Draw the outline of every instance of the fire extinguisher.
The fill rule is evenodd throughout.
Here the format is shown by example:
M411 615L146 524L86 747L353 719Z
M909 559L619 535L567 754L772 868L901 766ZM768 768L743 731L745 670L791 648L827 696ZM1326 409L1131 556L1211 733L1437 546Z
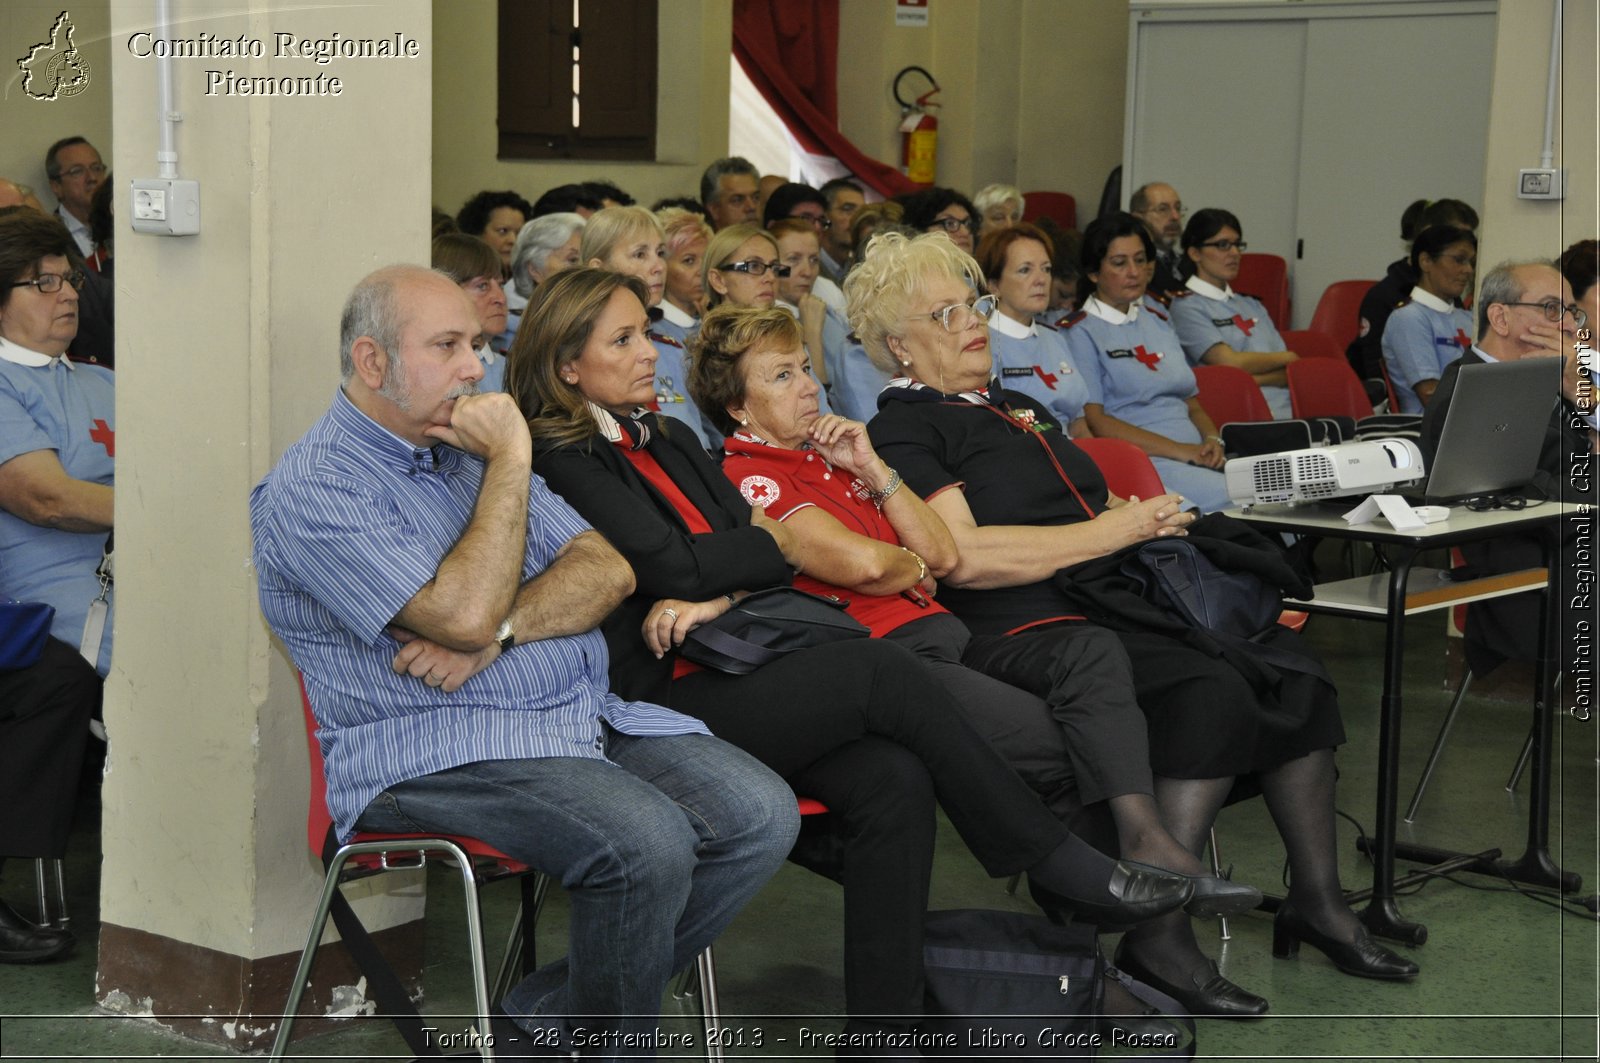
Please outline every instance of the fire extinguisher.
M933 96L941 90L929 72L918 66L908 66L897 74L893 83L893 94L902 111L903 119L899 128L902 135L902 170L913 183L930 186L935 183L937 163L938 118L929 111L941 104L929 102ZM914 72L920 74L933 87L909 103L902 97L900 89L902 79Z

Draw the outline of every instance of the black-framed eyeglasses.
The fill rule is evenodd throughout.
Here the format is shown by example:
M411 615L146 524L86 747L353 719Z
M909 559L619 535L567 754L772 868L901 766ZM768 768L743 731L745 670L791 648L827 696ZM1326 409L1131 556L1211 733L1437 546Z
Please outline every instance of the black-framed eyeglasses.
M831 229L832 225L831 219L824 216L815 216L807 214L791 214L785 217L788 220L800 220L808 222L814 225L821 230L827 230Z
M935 217L929 228L937 227L949 234L953 234L963 229L971 231L977 231L977 219L970 218L962 219L951 216Z
M1240 240L1223 240L1203 241L1197 246L1213 248L1225 253L1237 250L1242 253L1248 248L1247 242Z
M777 278L786 278L790 276L791 270L789 266L756 258L747 260L727 263L718 267L719 270L739 272L758 277L771 270Z
M64 282L69 284L76 290L81 290L86 282L86 273L81 270L74 270L67 274L41 273L33 279L15 282L10 286L14 288L26 286L35 287L40 293L51 294L59 291Z
M939 323L946 332L953 334L960 334L969 328L977 321L987 321L994 311L997 301L993 295L986 295L972 302L955 303L938 310L921 315Z
M1500 305L1533 307L1541 310L1545 319L1553 323L1559 323L1566 314L1572 314L1575 328L1583 328L1587 322L1587 314L1574 303L1563 305L1558 300L1550 299L1540 302L1505 302Z
M89 165L80 164L59 172L50 179L55 180L69 179L74 180L81 178L87 173L99 178L106 174L107 168L100 163Z

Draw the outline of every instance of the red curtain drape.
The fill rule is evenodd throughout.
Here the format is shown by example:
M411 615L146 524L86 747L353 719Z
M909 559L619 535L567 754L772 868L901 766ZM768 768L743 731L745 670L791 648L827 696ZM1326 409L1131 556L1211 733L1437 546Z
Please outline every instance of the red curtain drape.
M839 28L839 0L733 0L733 50L743 70L806 151L835 157L865 184L886 197L918 189L898 170L862 153L840 131L837 124L837 48Z

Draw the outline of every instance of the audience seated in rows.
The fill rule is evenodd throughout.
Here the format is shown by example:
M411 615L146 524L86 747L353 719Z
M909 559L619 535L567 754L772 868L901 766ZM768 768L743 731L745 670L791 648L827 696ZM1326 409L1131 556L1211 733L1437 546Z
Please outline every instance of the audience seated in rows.
M844 299L842 291L835 282L821 274L821 242L832 226L826 197L818 190L804 184L791 182L779 186L763 204L762 225L771 231L778 222L786 220L799 220L810 226L817 239L818 276L812 278L809 290L825 305L841 315L844 311Z
M532 205L515 191L482 191L473 196L461 207L456 216L457 225L460 232L483 239L498 255L502 263L502 280L509 276L511 258L517 236L523 226L533 215Z
M734 156L716 160L707 167L702 176L700 186L700 196L713 229L719 231L730 226L757 221L760 215L759 173L749 161L741 157Z
M1172 185L1162 182L1150 182L1134 190L1130 197L1128 212L1141 219L1151 235L1155 252L1149 264L1154 271L1147 287L1157 298L1164 301L1173 292L1183 289L1184 257L1180 246L1186 212L1178 192Z
M655 323L655 330L685 345L697 327L705 305L703 266L708 244L713 234L702 214L675 207L656 209L655 214L664 232L666 244L666 271L663 297L659 305L663 317Z

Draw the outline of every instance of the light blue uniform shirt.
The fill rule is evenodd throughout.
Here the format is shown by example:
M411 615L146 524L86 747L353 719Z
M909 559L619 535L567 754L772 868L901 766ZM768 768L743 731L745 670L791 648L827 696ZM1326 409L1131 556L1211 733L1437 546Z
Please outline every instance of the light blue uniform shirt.
M1030 396L1053 413L1061 430L1066 433L1071 422L1081 418L1090 393L1084 374L1078 370L1064 336L1053 329L1036 324L1022 325L998 310L989 319L989 338L998 376L1004 388Z
M1383 357L1402 413L1422 413L1422 405L1414 389L1417 382L1441 379L1445 367L1460 358L1472 345L1472 314L1417 287L1412 290L1410 302L1394 311L1389 318L1382 337Z
M1192 275L1187 282L1187 294L1177 293L1170 304L1171 321L1191 365L1198 366L1207 350L1221 342L1236 351L1265 353L1286 351L1288 347L1263 305L1254 298L1234 292L1231 287L1219 288ZM1275 419L1292 418L1291 400L1287 386L1269 385L1260 388Z
M859 340L851 333L848 323L842 315L830 310L824 322L823 335L823 358L829 381L830 398L834 410L845 417L864 422L871 420L878 412L877 397L892 376L873 365Z
M721 451L721 436L705 418L688 392L688 360L685 341L674 339L662 333L657 322L648 333L657 353L655 372L655 393L660 413L685 423L694 433L704 449Z
M319 725L318 736L326 763L328 804L341 838L347 839L361 813L379 793L398 782L478 761L554 757L604 759L601 720L625 734L709 733L698 721L660 706L623 700L608 691L608 651L599 630L520 644L507 651L453 694L446 694L390 667L400 645L385 628L430 579L470 522L482 482L483 462L449 447L418 448L388 432L356 408L340 391L330 409L251 493L251 517L261 610L303 673ZM532 473L523 582L545 569L562 546L590 526Z
M1086 377L1090 394L1088 402L1101 404L1108 415L1181 443L1200 444L1204 440L1189 416L1187 400L1198 393L1194 374L1183 354L1181 343L1162 312L1148 302L1132 305L1125 314L1091 296L1063 331L1074 360ZM1150 458L1169 490L1180 493L1207 512L1227 507L1229 501L1222 472L1154 456Z
M0 339L0 464L27 453L54 450L67 476L108 487L114 484L114 374L103 367L52 358ZM108 533L82 533L38 526L0 509L0 596L50 604L56 609L51 634L74 648L80 645L90 604L99 594L98 568ZM114 611L108 615L95 667L104 677L111 658Z

